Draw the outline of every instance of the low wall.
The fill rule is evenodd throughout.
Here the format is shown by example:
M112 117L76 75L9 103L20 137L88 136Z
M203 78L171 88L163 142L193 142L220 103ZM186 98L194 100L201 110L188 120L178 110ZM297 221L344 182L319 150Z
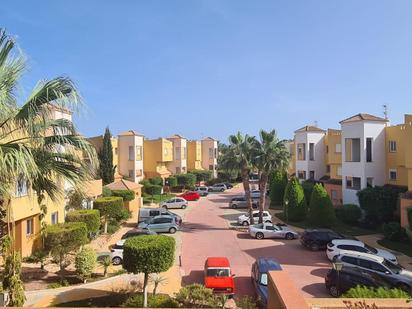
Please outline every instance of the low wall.
M358 302L362 302L371 307L361 307L364 308L373 308L372 305L376 305L380 309L404 309L411 308L411 303L407 303L407 299L365 299L343 298L307 298L306 300L310 307L314 309L316 308L323 309L346 309L349 307L343 302L348 302L352 304L353 308L360 308L355 306Z

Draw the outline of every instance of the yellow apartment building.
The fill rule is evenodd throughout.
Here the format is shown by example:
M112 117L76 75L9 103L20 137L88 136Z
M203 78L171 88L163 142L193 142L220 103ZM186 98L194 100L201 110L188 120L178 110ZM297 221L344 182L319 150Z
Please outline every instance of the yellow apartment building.
M157 138L159 139L150 140L144 139L144 174L146 178L152 178L158 176L164 179L169 177L172 173L168 170L167 166L173 161L173 142L167 139L163 138Z
M167 164L167 167L169 171L173 174L185 174L187 171L187 139L182 136L178 134L174 134L174 135L168 138L168 140L172 142L173 146L173 160Z
M99 153L103 145L103 135L101 135L99 136L91 137L87 139L94 147L96 149L97 153ZM116 137L112 137L111 140L112 147L113 151L113 166L115 166L117 167L118 163L118 140ZM116 173L117 171L117 169L116 168Z
M202 145L200 141L188 141L187 144L187 165L188 171L193 170L202 170Z
M290 156L288 168L287 172L289 176L293 176L296 175L296 155L295 148L296 146L294 140L290 140L286 142L286 146L289 151Z
M342 193L342 164L341 141L342 135L341 130L333 129L328 129L324 138L325 148L325 158L326 172L324 184L326 190L334 206L341 206L343 202Z

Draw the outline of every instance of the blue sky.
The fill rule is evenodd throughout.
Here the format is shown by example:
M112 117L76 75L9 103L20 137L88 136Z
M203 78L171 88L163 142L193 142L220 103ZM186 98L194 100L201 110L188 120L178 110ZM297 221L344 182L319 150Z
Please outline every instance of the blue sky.
M412 1L309 1L176 0L66 1L40 0L36 1L12 0L2 2L0 9L0 25L16 36L20 47L28 56L28 71L22 83L22 91L27 94L36 81L62 75L71 77L77 83L88 109L76 119L81 132L89 136L101 134L108 124L114 134L132 128L151 138L179 133L189 138L212 136L225 141L228 135L239 131L256 135L260 128L268 129L275 128L282 138L292 137L294 129L316 122L323 128L338 128L338 121L359 112L382 115L382 104L389 104L389 117L393 123L401 123L404 113L412 112Z

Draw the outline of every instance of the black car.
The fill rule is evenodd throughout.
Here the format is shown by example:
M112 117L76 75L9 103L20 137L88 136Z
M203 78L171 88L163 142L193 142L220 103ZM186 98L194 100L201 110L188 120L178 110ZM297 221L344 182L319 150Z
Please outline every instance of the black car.
M378 275L373 272L368 271L357 267L352 267L344 266L340 272L338 277L338 272L334 269L329 270L325 278L325 285L330 294L334 297L338 297L349 290L349 289L354 288L357 286L363 286L371 288L375 288L382 287L390 288L391 286Z
M226 185L227 189L232 189L233 187L234 186L230 183L226 182L224 184Z
M152 231L139 229L137 230L131 230L122 235L121 239L126 239L132 237L148 235L156 235L157 233Z
M300 239L302 245L312 250L312 251L325 250L329 242L335 239L346 239L349 238L332 230L328 229L306 229L303 233Z

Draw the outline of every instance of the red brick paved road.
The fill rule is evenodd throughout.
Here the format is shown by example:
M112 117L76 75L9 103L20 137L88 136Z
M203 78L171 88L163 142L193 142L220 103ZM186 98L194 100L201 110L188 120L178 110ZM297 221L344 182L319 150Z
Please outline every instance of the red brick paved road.
M203 283L203 268L204 262L208 256L227 256L232 266L232 272L236 275L235 279L237 294L243 295L247 294L254 295L250 277L250 267L257 257L276 257L282 265L289 273L292 279L303 292L306 297L328 297L323 283L325 274L330 265L324 252L312 252L302 248L298 240L289 241L268 239L260 241L250 238L248 234L229 229L228 217L232 219L238 216L237 211L227 209L228 203L232 195L241 193L238 188L222 194L210 194L207 198L203 198L185 217L182 239L182 266L184 273L183 280L185 284L197 282Z

